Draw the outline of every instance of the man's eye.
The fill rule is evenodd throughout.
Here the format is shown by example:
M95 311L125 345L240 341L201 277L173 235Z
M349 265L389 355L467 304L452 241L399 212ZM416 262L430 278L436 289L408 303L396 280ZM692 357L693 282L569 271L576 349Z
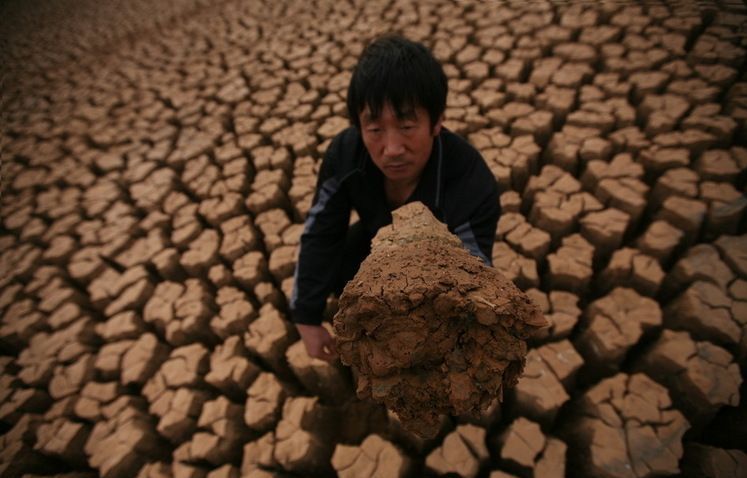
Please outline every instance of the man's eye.
M403 125L402 124L401 129L408 131L413 129L414 127L414 125Z

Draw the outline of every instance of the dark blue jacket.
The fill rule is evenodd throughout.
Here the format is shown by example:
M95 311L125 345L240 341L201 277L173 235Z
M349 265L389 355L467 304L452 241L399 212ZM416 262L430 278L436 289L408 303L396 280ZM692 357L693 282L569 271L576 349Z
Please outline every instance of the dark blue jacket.
M292 318L295 323L316 325L320 323L328 295L332 292L352 208L357 211L362 225L371 238L381 227L391 224L392 218L384 190L384 176L372 161L358 130L351 126L332 140L321 165L315 196L302 234L291 303ZM500 207L496 180L478 151L458 135L443 128L435 139L431 154L416 189L406 202L420 201L457 236L471 253L490 265Z

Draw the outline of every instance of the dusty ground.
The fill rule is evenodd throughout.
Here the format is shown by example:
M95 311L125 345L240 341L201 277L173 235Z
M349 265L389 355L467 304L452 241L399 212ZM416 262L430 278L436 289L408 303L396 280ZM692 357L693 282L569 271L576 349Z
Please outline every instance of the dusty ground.
M592 3L339 2L10 0L0 4L2 84L0 290L0 474L124 477L415 476L452 472L465 477L643 476L744 476L747 472L747 385L747 240L746 225L747 139L746 10L742 2ZM437 438L426 441L407 433L387 411L355 400L349 370L309 360L286 316L295 252L327 140L345 126L344 94L351 68L367 39L392 29L424 42L444 61L451 85L446 125L464 135L481 150L502 187L503 214L494 251L495 266L536 300L553 326L532 342L525 375L503 404L480 419L443 418Z

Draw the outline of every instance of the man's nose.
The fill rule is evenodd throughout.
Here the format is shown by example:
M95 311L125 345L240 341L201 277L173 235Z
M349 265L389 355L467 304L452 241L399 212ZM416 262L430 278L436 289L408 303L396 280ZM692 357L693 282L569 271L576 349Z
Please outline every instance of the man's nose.
M384 155L388 157L394 157L399 156L404 153L405 150L404 143L400 137L395 131L386 135L385 139L384 148Z

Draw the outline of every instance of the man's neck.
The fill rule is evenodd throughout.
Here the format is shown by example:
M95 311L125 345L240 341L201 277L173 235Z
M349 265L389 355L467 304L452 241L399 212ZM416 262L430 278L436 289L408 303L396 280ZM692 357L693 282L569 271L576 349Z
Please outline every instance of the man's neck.
M405 204L407 200L414 192L419 182L420 178L414 180L398 182L392 181L386 178L384 182L384 187L387 201L392 209L396 209Z

